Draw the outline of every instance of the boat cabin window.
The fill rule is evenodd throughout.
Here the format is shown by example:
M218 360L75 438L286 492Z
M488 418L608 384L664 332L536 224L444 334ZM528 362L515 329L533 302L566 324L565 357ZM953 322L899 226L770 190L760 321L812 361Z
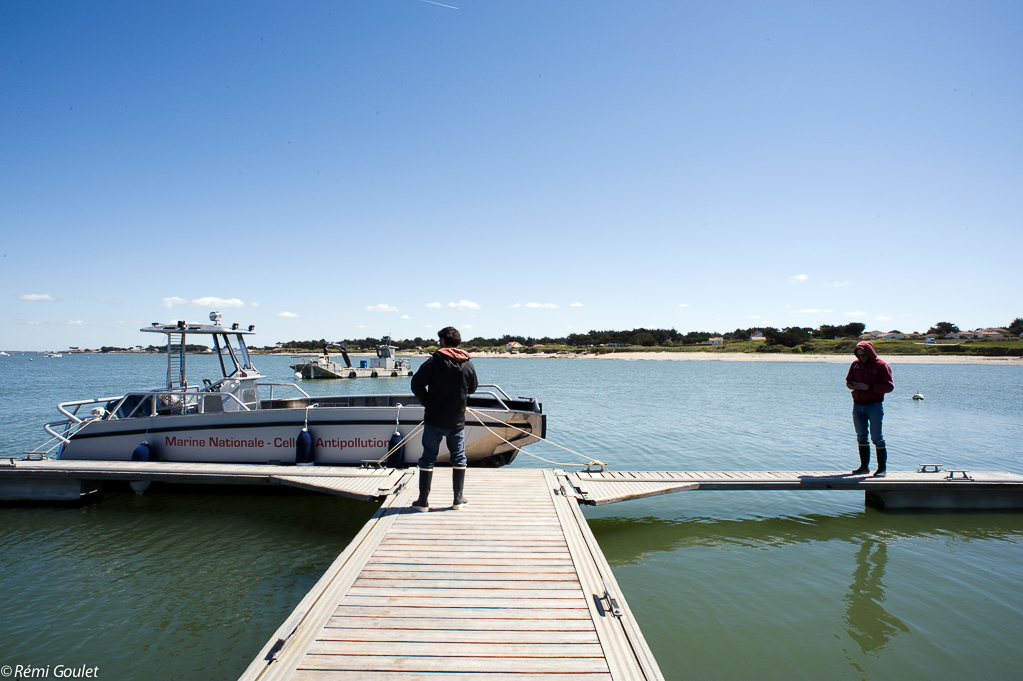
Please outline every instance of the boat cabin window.
M235 336L235 342L234 347L237 358L241 368L247 370L251 370L253 369L250 358L243 335L239 334Z
M244 336L240 334L235 334L233 342L229 334L218 334L214 336L215 346L219 352L222 370L225 377L230 376L240 370L253 370L250 357L244 340ZM225 356L231 363L225 363Z

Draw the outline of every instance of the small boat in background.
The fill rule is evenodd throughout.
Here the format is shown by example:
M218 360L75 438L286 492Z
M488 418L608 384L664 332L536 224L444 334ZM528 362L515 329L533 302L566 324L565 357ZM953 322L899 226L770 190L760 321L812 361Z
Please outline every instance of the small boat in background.
M924 397L919 391L913 395L912 398L914 400L924 400Z
M377 356L368 360L360 360L360 367L354 367L343 344L325 344L323 355L312 358L297 356L291 358L298 361L290 366L300 378L311 379L320 378L333 379L356 378L399 377L412 376L411 360L407 359L396 359L395 352L398 348L391 344L391 337L384 337L382 343L376 349ZM329 353L329 347L338 348L343 362L334 361Z
M49 358L60 358L63 356L62 353L52 352L46 352L48 353L44 353L44 357Z

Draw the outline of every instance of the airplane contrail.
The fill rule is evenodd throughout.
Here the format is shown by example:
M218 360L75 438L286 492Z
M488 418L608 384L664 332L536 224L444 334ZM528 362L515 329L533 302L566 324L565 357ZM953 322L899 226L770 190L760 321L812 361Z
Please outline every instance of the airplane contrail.
M424 2L437 5L448 8L453 9L458 9L460 8L456 7L449 5L444 4L439 2L435 2L434 0L421 0Z

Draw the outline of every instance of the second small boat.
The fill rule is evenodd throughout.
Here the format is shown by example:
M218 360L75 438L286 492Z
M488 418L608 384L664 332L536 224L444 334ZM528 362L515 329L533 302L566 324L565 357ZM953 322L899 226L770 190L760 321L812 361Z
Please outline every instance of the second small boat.
M413 375L410 359L397 359L394 352L399 348L391 344L391 337L384 337L381 344L377 346L376 352L377 356L368 360L361 360L359 367L354 367L344 345L325 345L323 355L311 358L300 356L292 357L293 360L300 360L290 366L301 379L336 379L392 377L407 377ZM336 354L332 360L329 350L331 346L338 349L343 362L336 361Z

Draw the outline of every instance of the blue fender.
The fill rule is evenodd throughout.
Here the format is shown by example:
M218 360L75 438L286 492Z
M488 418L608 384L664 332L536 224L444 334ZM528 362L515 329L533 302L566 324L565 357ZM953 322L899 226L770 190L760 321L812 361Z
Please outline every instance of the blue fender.
M310 465L314 465L313 441L308 429L304 427L296 439L296 465L300 465L305 466Z
M399 430L396 430L388 442L388 452L397 447L389 456L387 462L388 466L392 468L400 468L404 466L404 444L401 444L403 437Z

